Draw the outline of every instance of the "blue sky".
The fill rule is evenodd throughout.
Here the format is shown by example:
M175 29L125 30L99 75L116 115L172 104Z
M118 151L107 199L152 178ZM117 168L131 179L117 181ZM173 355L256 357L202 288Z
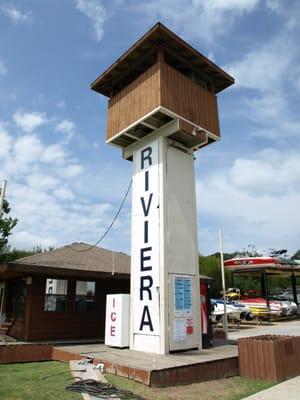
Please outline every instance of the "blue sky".
M204 255L218 250L218 227L224 228L224 251L234 251L255 244L258 249L287 248L292 253L300 247L300 112L300 59L299 48L300 26L300 3L296 0L147 0L44 0L0 1L0 180L8 179L7 197L19 222L11 238L11 245L20 248L58 246L76 241L95 242L109 224L117 209L130 181L131 164L121 158L120 150L105 144L105 132L107 99L89 90L90 83L157 21L161 21L235 77L237 84L218 95L222 140L198 152L196 161L199 249ZM130 198L113 230L101 245L116 250L130 252Z

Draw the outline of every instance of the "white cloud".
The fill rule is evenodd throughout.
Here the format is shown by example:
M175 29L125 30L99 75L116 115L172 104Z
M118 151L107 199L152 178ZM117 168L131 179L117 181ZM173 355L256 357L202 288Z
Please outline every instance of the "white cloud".
M5 128L4 126L5 125L0 122L0 159L8 157L9 152L12 146L12 140Z
M293 61L297 48L293 42L284 35L279 35L274 39L258 47L257 46L251 51L246 54L241 60L229 65L225 66L225 70L235 77L236 83L235 87L260 90L261 92L270 91L274 91L281 87L286 77L286 73L290 65Z
M75 130L75 124L73 121L66 119L65 119L60 122L60 123L56 125L55 130L55 131L63 134L65 138L64 140L67 142L74 136Z
M296 79L295 84L296 88L300 93L300 72L298 76Z
M5 62L0 58L0 75L4 75L8 72L7 69Z
M275 13L285 21L284 25L288 30L292 30L298 26L299 26L300 8L299 4L300 4L298 0L290 0L289 2L282 0L265 0L265 5L268 10Z
M39 161L43 151L43 146L40 140L37 136L33 135L25 135L27 136L22 136L15 141L14 150L14 154L15 158L19 164L25 164L34 162Z
M66 158L66 154L65 151L61 145L57 144L53 144L48 146L44 149L44 151L42 157L42 161L47 162L55 162L59 164L64 163L64 159Z
M82 194L76 197L72 190L68 187L67 180L60 181L60 185L55 187L55 189L38 187L31 182L23 183L12 183L10 186L10 201L14 215L19 218L19 222L11 238L10 243L18 247L24 247L29 248L40 244L44 247L50 246L57 246L67 243L71 243L75 241L81 241L93 242L108 225L111 219L111 215L114 211L110 204L105 203L93 204ZM55 242L48 244L45 240L51 240L55 237Z
M288 19L286 23L286 25L287 29L291 30L297 27L299 19L299 18L296 13L296 15L291 15Z
M272 149L267 149L257 154L255 158L247 159L239 158L235 160L229 171L228 176L232 185L239 190L249 194L255 194L255 196L273 195L279 197L288 193L296 192L300 192L300 159L298 153L287 153Z
M58 187L60 183L58 179L53 177L53 176L38 172L39 173L32 173L25 177L26 181L31 188L34 189L45 191L50 191Z
M61 176L68 178L73 178L79 175L83 172L83 167L79 164L72 164L74 165L69 165L63 168L60 172Z
M67 153L62 145L54 144L47 144L35 133L26 133L16 136L8 132L5 124L0 124L0 138L1 144L0 149L1 175L8 180L7 196L12 208L11 215L20 219L10 239L10 244L19 248L30 248L39 245L45 248L49 246L58 246L68 243L81 240L89 242L94 242L110 223L116 207L106 202L100 201L98 192L94 190L93 200L80 189L87 183L81 183L79 176L84 170L72 153L71 148ZM95 176L89 176L87 180L92 181ZM127 235L122 230L123 238Z
M178 0L163 0L161 1L151 0L149 1L142 1L134 7L140 12L144 13L152 20L162 19L175 30L181 29L181 33L186 36L203 39L211 43L215 37L224 35L228 32L236 20L245 14L253 11L259 2L259 0L209 0L190 0L186 1Z
M245 105L248 109L248 115L256 122L261 123L270 121L273 123L278 117L281 118L282 111L288 106L284 97L284 96L279 93L273 93L267 91L263 93L256 96L251 97L246 101Z
M63 120L57 125L55 129L57 132L61 132L67 134L73 133L75 126L74 122L69 120Z
M63 100L59 100L56 104L57 108L59 108L61 110L65 110L66 108L66 104L65 100L61 99Z
M74 194L71 190L66 187L59 187L53 191L53 195L59 199L60 200L73 200L75 199L75 195Z
M278 144L299 136L300 128L300 122L299 115L293 112L288 100L283 92L279 90L274 93L266 91L265 93L262 93L257 96L241 99L239 106L243 109L242 114L251 122L252 126L250 133L250 136L263 138L262 137L277 141Z
M199 204L198 209L200 217L199 232L200 247L212 252L217 250L217 246L212 239L213 235L217 238L217 228L224 227L225 251L234 251L242 248L253 242L259 247L265 249L271 247L289 248L293 251L299 248L300 224L299 206L300 202L300 164L296 152L281 154L278 150L268 149L259 153L258 158L248 159L239 159L234 161L231 167L226 170L216 170L211 174L201 179L197 185ZM204 216L209 225L203 221Z
M252 136L261 137L283 142L299 135L300 127L300 122L299 115L290 104L296 104L298 98L293 99L299 76L299 67L298 45L292 32L282 30L273 38L258 47L257 46L244 55L240 60L235 62L230 65L224 66L226 70L235 77L236 81L235 89L244 89L238 100L237 109L241 115L251 124L250 133Z
M11 20L14 24L23 23L30 23L32 18L31 16L31 12L29 11L22 11L15 6L15 5L9 3L0 5L0 11L6 16L11 19Z
M233 10L250 11L257 6L259 0L245 0L242 2L239 0L210 0L210 5L206 6L214 10ZM203 0L199 0L194 3L205 3Z
M282 4L282 0L265 0L266 7L273 11L277 11L281 8Z
M216 63L216 61L215 56L213 52L209 52L211 53L208 53L207 58L213 62Z
M38 127L47 122L47 119L45 113L37 112L36 111L30 112L22 111L24 110L20 109L15 112L15 113L13 117L16 124L19 128L20 128L25 132L31 132Z
M76 8L80 11L90 19L92 23L96 40L100 41L103 36L103 26L106 20L107 16L106 10L102 3L102 1L98 0L75 0Z
M52 236L48 237L44 237L40 235L37 235L27 231L28 230L23 230L16 232L12 237L11 243L12 247L16 247L19 249L31 249L35 247L40 246L44 249L48 249L50 247L54 247L57 245L57 241L56 237Z

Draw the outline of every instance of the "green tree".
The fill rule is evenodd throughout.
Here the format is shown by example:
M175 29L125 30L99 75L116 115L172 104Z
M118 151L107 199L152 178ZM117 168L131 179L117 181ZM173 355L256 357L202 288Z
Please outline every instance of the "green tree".
M215 279L214 280L211 285L211 291L212 297L221 297L222 285L220 257L219 253L215 253L215 254L207 256L199 255L199 267L200 275L205 275ZM232 285L230 283L230 276L229 272L225 270L225 279L227 283L227 287Z
M8 239L9 235L11 235L13 229L16 225L18 221L18 219L16 218L12 218L12 217L7 214L9 214L11 210L8 202L5 198L3 202L2 213L0 210L0 254L8 251L9 250L8 243Z
M26 257L37 254L37 253L34 249L32 250L21 250L17 249L13 248L15 249L10 249L6 252L2 253L0 253L0 264L2 263L6 263L11 262L17 259L21 258Z
M220 297L222 290L221 265L220 260L220 254L221 253L217 252L213 254L208 256L199 255L199 267L200 275L206 275L210 277L215 278L211 286L211 293L212 297ZM250 276L240 276L237 274L235 274L233 283L232 272L225 269L225 275L226 289L233 286L233 285L241 290L242 294L249 289L260 290L260 282L259 278ZM233 253L224 253L224 261L232 258L241 252L235 252Z

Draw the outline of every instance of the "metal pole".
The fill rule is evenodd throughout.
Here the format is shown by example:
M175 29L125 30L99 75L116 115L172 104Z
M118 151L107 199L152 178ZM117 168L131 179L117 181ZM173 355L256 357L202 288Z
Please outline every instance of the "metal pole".
M235 288L235 284L234 273L235 272L231 271L231 280L232 288L234 289Z
M264 272L264 278L265 294L267 303L267 307L270 309L269 291L268 288L267 273Z
M5 196L5 193L6 189L7 181L4 180L2 184L2 186L0 196L0 214L1 216L3 205L4 200Z
M221 267L222 281L222 285L224 304L224 313L223 326L223 330L225 334L225 340L228 340L228 329L227 316L226 297L226 292L225 275L224 266L223 247L223 240L222 229L219 229L219 239L220 251Z
M298 306L297 289L296 277L294 271L293 271L291 275L291 279L293 295L293 299L294 301L297 305Z

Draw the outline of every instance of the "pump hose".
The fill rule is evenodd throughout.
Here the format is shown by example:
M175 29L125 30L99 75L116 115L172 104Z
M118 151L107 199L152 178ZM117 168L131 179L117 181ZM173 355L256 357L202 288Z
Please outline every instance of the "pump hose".
M100 397L104 399L108 399L113 398L124 400L145 400L142 396L136 395L132 392L128 390L119 389L112 385L91 379L77 381L67 386L66 390L75 392L86 393L92 396Z

